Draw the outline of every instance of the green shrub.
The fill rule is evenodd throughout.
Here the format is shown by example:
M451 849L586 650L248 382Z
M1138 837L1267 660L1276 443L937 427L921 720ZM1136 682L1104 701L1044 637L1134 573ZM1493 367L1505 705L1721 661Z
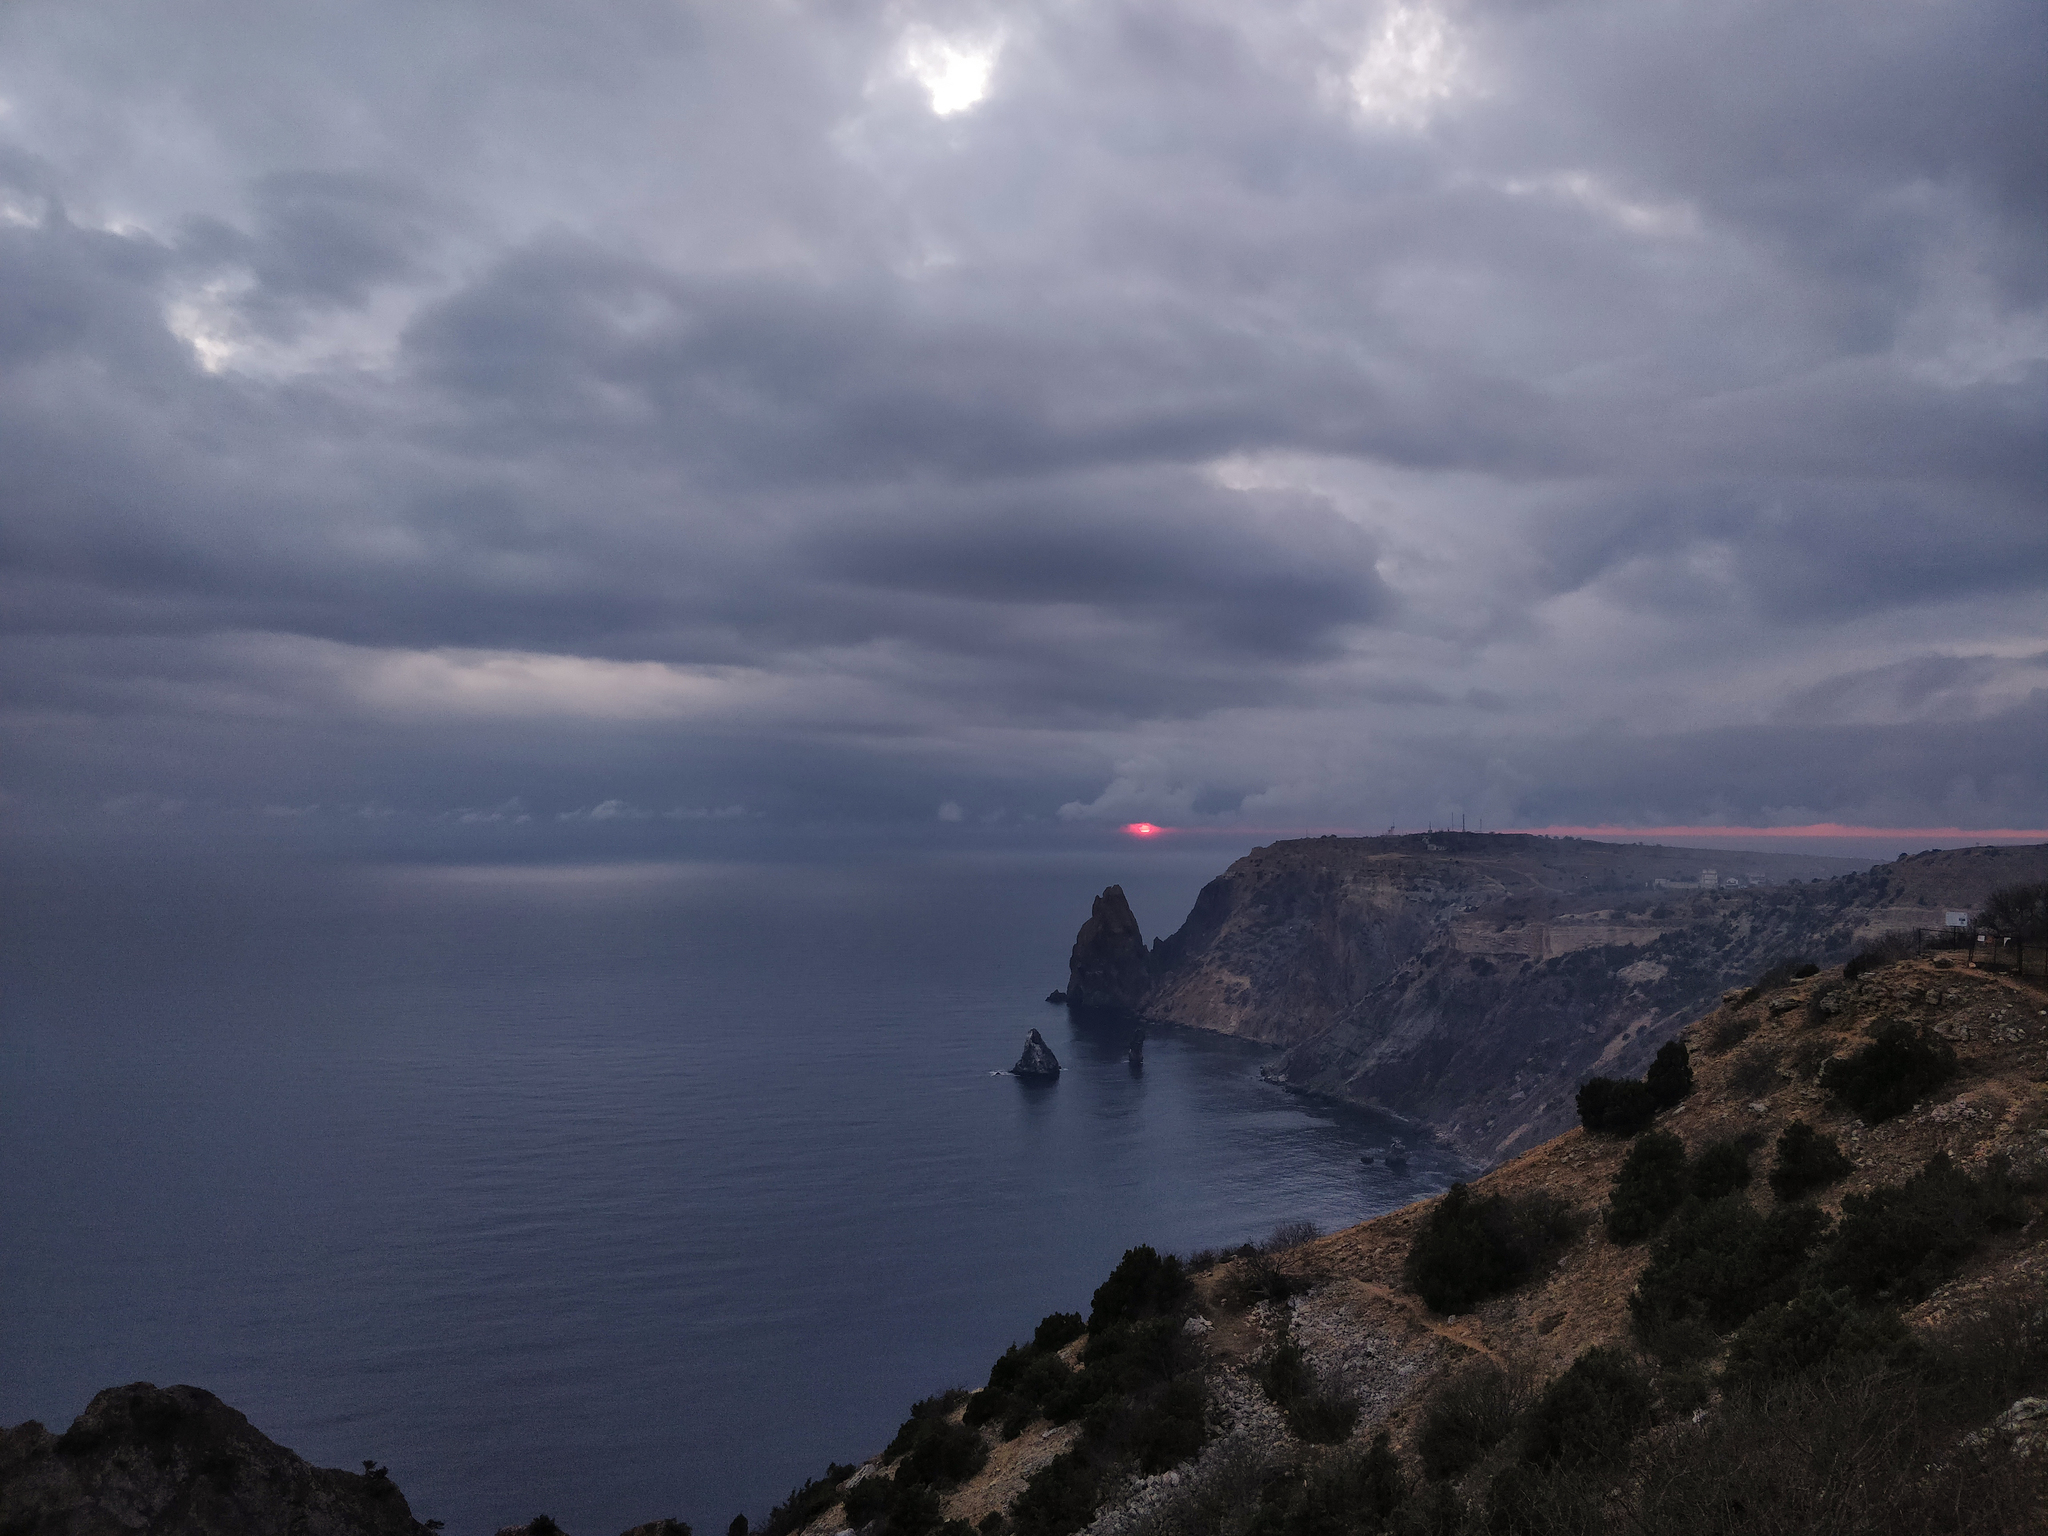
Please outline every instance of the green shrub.
M1918 936L1907 932L1894 931L1881 935L1860 949L1843 967L1844 980L1852 980L1863 974L1886 967L1917 954L1922 946Z
M1415 1447L1425 1476L1435 1482L1459 1477L1507 1435L1522 1407L1521 1395L1505 1372L1488 1361L1469 1366L1453 1375L1430 1399L1418 1430Z
M1519 1449L1522 1462L1534 1466L1603 1462L1616 1458L1639 1430L1647 1426L1655 1402L1649 1379L1626 1352L1613 1346L1596 1346L1585 1353L1545 1388L1523 1417Z
M1773 1192L1781 1200L1793 1200L1811 1191L1834 1183L1852 1171L1854 1164L1842 1153L1835 1137L1817 1131L1803 1120L1795 1120L1787 1126L1778 1139L1775 1164L1769 1180Z
M1086 1329L1091 1335L1119 1322L1134 1322L1178 1309L1192 1293L1192 1286L1176 1255L1162 1256L1147 1244L1127 1250L1111 1274L1094 1293Z
M915 1421L920 1427L897 1470L898 1480L943 1485L957 1485L974 1476L988 1461L988 1449L979 1432L963 1424L941 1419Z
M1677 1358L1711 1349L1715 1335L1739 1325L1759 1308L1791 1297L1810 1251L1826 1230L1827 1218L1812 1205L1783 1205L1764 1217L1741 1194L1706 1203L1690 1201L1680 1209L1656 1243L1628 1303L1638 1338L1661 1357Z
M1313 1388L1314 1382L1302 1348L1291 1341L1281 1343L1259 1369L1258 1378L1262 1389L1270 1401L1281 1408Z
M1658 1108L1656 1097L1647 1085L1638 1080L1595 1077L1578 1089L1576 1105L1582 1124L1588 1132L1623 1137L1634 1136L1651 1125Z
M1103 1390L1126 1394L1179 1375L1196 1365L1198 1352L1174 1318L1160 1317L1133 1324L1120 1325L1091 1335L1083 1354L1082 1383L1093 1377Z
M2025 1202L2013 1187L2005 1158L1993 1158L1981 1182L1960 1171L1943 1152L1901 1185L1880 1186L1865 1194L1844 1196L1841 1225L1821 1266L1825 1284L1848 1289L1864 1299L1882 1296L1898 1301L1918 1300L1947 1278L1987 1233L2019 1225L2028 1218Z
M894 1503L895 1487L893 1478L871 1475L846 1490L843 1497L844 1513L850 1524L857 1527L865 1525L889 1512Z
M1314 1444L1339 1444L1349 1438L1357 1425L1361 1411L1358 1402L1349 1394L1317 1386L1286 1405L1285 1413L1290 1429L1303 1441Z
M2030 945L2048 942L2048 881L2004 887L1994 892L1987 898L1978 918L1979 924L2001 934L2011 935Z
M1753 1178L1749 1151L1739 1139L1722 1139L1711 1143L1703 1149L1686 1171L1689 1194L1702 1201L1713 1201L1746 1189Z
M1537 1273L1580 1228L1580 1219L1568 1204L1541 1191L1510 1198L1494 1195L1476 1197L1465 1183L1457 1183L1434 1204L1404 1262L1405 1281L1434 1310L1444 1314L1468 1311L1486 1299L1510 1289Z
M1645 1076L1644 1083L1660 1110L1673 1107L1692 1093L1694 1084L1688 1049L1683 1040L1671 1040L1660 1048Z
M1916 1027L1894 1019L1872 1025L1870 1043L1845 1059L1828 1062L1821 1074L1822 1086L1856 1111L1866 1122L1874 1124L1906 1111L1920 1098L1949 1079L1957 1069L1954 1048L1923 1026Z
M1074 1449L1060 1454L1033 1475L1011 1506L1010 1515L1020 1536L1069 1536L1092 1521L1102 1493L1101 1475L1084 1454Z
M1120 1448L1135 1458L1142 1473L1149 1476L1171 1469L1197 1454L1207 1439L1206 1402L1200 1379L1192 1375L1177 1378L1135 1406L1120 1438Z
M1245 1536L1359 1536L1388 1529L1387 1520L1407 1502L1409 1489L1384 1431L1362 1452L1342 1452L1322 1458L1295 1475L1269 1478ZM1450 1536L1455 1527L1446 1527L1445 1536Z
M1030 1347L1034 1351L1046 1354L1054 1353L1086 1333L1086 1323L1078 1312L1051 1313L1037 1324Z
M1652 1235L1684 1200L1688 1186L1687 1158L1683 1142L1671 1132L1651 1131L1638 1137L1614 1178L1603 1224L1608 1237L1618 1243L1632 1243Z
M829 1464L824 1478L807 1480L791 1492L787 1499L773 1508L763 1529L767 1536L783 1536L800 1529L839 1501L841 1485L856 1469L853 1465Z
M945 1420L957 1408L968 1401L969 1395L964 1389L956 1388L914 1403L910 1411L910 1417L902 1423L884 1452L884 1460L893 1460L911 1448L922 1428Z
M1788 1301L1759 1310L1732 1335L1721 1380L1729 1388L1754 1389L1836 1360L1866 1358L1875 1363L1899 1364L1911 1349L1906 1327L1893 1310L1861 1307L1847 1290L1827 1291L1803 1290Z

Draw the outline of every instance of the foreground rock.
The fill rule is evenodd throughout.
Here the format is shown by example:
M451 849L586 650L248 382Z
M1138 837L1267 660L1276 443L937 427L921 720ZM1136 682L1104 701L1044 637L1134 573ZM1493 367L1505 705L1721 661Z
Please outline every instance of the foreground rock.
M1011 1070L1013 1075L1034 1078L1057 1078L1061 1071L1060 1062L1035 1028L1030 1031L1023 1052Z
M314 1467L254 1429L243 1415L199 1388L138 1383L102 1391L61 1437L34 1421L0 1432L0 1530L12 1536L237 1536L257 1532L296 1536L427 1536L430 1527L415 1520L404 1496L383 1470L366 1463L364 1474Z

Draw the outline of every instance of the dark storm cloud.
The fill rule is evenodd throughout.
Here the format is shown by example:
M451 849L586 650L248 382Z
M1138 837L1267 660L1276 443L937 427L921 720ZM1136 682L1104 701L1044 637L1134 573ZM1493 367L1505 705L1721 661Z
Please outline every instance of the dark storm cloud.
M124 9L16 6L0 34L0 586L14 818L57 804L380 805L421 817L519 799L538 820L614 802L650 812L772 799L776 815L889 820L951 802L979 815L1412 820L1453 796L1503 820L1874 815L2048 818L2024 755L2037 749L2048 541L2048 209L2039 6L1994 0L1784 6L1314 4L1260 9L1148 2L1069 8L623 6L573 20L546 6Z

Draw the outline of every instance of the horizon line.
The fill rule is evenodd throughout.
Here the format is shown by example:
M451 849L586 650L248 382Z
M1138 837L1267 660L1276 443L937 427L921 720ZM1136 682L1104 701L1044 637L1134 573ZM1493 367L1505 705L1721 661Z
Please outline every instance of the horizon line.
M2011 841L2048 843L2048 828L1901 828L1858 826L1830 822L1781 826L1673 825L1637 827L1608 824L1492 828L1492 833L1611 840L1678 837L1691 838L1808 839L1818 840L1927 839L1946 843ZM1199 835L1270 837L1285 841L1333 835L1350 838L1431 835L1465 830L1481 832L1480 828L1458 829L1435 826L1376 833L1347 828L1284 828L1217 825L1177 826L1147 822L1123 824L1116 830L1143 839Z
M1980 841L2003 840L2048 841L2048 829L1894 828L1827 823L1769 827L1739 826L1683 826L1627 827L1611 825L1589 826L1557 826L1498 829L1507 832L1540 835L1603 838L1652 836L1847 839L1920 839Z

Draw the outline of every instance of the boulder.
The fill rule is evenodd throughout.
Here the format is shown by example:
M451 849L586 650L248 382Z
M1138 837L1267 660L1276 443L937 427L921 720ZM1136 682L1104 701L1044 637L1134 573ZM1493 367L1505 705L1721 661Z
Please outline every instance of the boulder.
M205 1391L187 1385L161 1388L147 1382L103 1390L61 1437L33 1421L0 1432L0 1530L15 1536L127 1536L144 1530L156 1536L241 1536L253 1532L290 1532L297 1536L430 1536L384 1468L366 1461L362 1473L317 1468L255 1430L244 1416Z
M1013 1074L1021 1077L1056 1078L1061 1072L1060 1062L1035 1028L1030 1030L1023 1052L1011 1070Z
M1150 984L1147 952L1136 919L1120 886L1111 885L1093 902L1090 918L1081 926L1071 952L1066 1001L1073 1008L1135 1013L1143 1006Z

